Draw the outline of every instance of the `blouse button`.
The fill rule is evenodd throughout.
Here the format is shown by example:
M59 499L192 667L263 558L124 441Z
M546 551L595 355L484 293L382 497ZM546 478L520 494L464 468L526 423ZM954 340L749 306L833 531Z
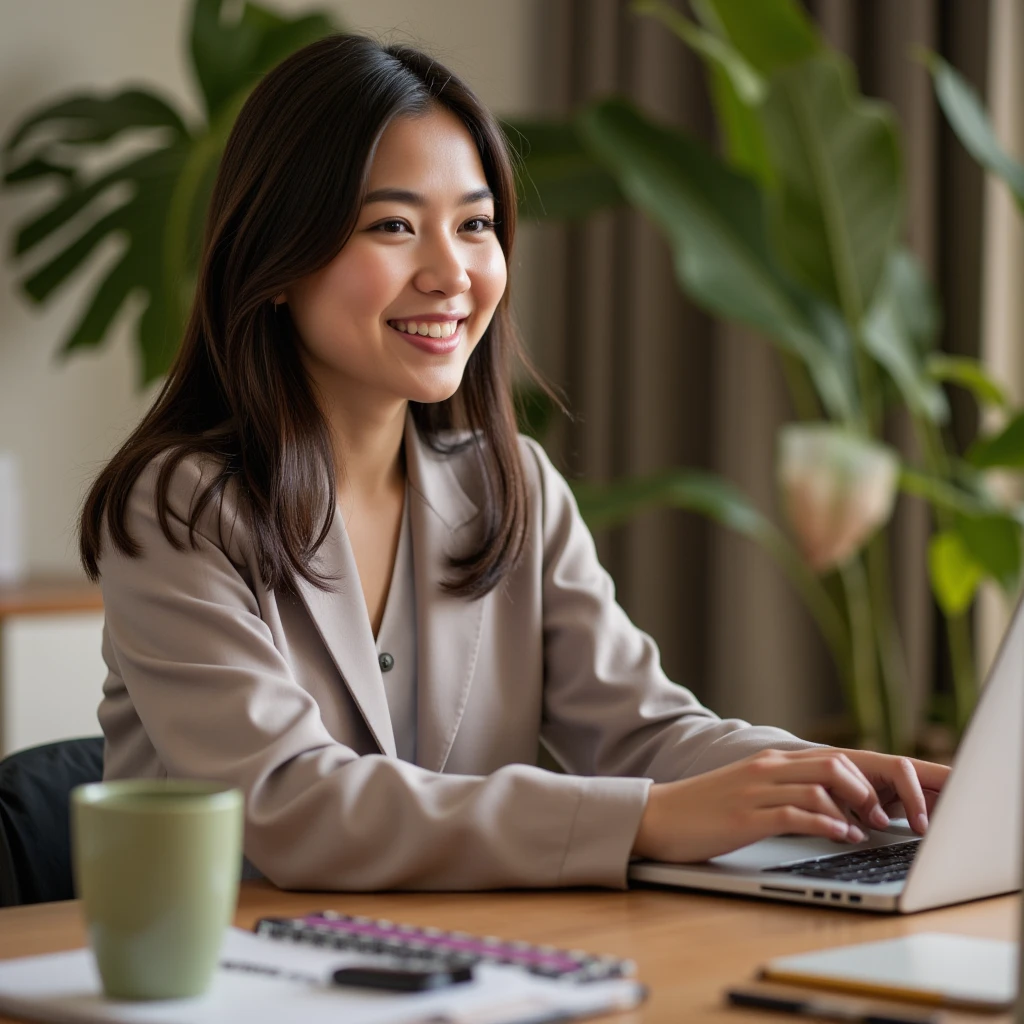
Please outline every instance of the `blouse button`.
M394 657L389 653L385 652L380 654L378 660L380 668L382 672L389 672L394 666Z

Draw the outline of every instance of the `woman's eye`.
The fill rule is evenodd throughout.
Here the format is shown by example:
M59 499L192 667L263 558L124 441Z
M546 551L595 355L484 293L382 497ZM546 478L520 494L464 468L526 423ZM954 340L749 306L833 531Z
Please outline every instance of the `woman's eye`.
M378 230L386 233L395 234L402 233L408 229L407 223L401 220L394 219L382 222L374 226L374 230Z
M480 233L494 229L496 223L488 217L475 217L464 223L464 228L471 233Z

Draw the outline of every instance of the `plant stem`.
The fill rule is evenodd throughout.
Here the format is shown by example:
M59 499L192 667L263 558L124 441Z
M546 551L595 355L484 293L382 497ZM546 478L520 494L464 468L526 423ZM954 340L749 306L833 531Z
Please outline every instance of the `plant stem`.
M863 564L858 555L839 570L844 587L851 630L852 682L851 704L862 735L860 739L863 744L877 748L884 740L884 724L877 677L877 651L867 579Z
M977 699L977 688L973 655L973 648L968 619L966 613L946 617L948 644L950 652L953 680L954 704L954 725L958 736L962 734L970 718Z
M814 619L839 669L848 679L852 679L851 637L842 613L820 579L808 569L806 563L781 536L761 538L767 550L785 572L802 599L806 608Z
M777 349L781 367L793 407L797 419L805 422L820 420L823 414L821 404L811 382L805 365L792 353Z
M956 615L945 615L947 638L953 682L954 710L954 720L952 724L959 737L970 717L977 699L977 684L973 653L973 644L966 615L962 613ZM920 442L929 470L935 475L949 480L951 476L950 462L941 435L936 426L926 419L914 417ZM950 529L954 524L954 517L947 509L934 506L935 521L941 530Z
M896 623L891 590L889 548L888 539L883 529L873 538L867 549L867 566L872 608L882 679L881 695L883 699L887 730L886 737L886 750L896 753L906 753L910 751L912 737L908 728L906 709L909 686L909 679L903 646Z

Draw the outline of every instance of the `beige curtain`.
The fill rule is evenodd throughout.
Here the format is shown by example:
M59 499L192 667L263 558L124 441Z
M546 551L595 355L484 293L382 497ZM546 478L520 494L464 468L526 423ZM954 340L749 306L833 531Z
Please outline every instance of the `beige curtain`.
M983 356L996 378L1004 384L1017 406L1024 403L1024 223L1024 218L1005 185L996 177L986 179L984 195L983 305L981 319ZM992 0L989 33L988 93L994 131L1004 147L1020 161L1024 162L1024 4L1019 0ZM978 658L982 671L991 663L1008 621L1011 607L997 587L988 584L978 604ZM1019 486L1008 480L995 481L1020 499ZM995 430L1000 424L995 416L987 426Z
M537 314L524 326L537 360L553 382L565 389L575 418L555 428L547 445L567 475L603 480L681 465L713 470L732 480L766 510L776 515L773 470L776 427L790 414L773 351L764 341L709 318L684 299L676 287L666 246L642 218L626 211L603 214L581 225L531 228L522 271L531 274ZM659 643L667 672L718 711L830 739L841 704L836 678L809 618L774 565L754 546L684 512L654 512L598 539L625 608ZM848 53L857 65L863 90L894 103L904 128L908 186L908 239L933 274L946 302L946 348L977 353L980 176L942 126L927 76L910 51L919 44L941 51L974 80L985 79L987 4L984 0L939 3L934 0L819 0L809 6L828 40ZM630 13L627 0L551 0L542 7L539 49L547 116L562 117L591 98L614 92L628 95L653 115L713 142L714 126L700 63L660 25ZM892 535L898 562L896 596L918 694L935 670L938 639L924 575L924 510L908 506L900 510ZM974 430L968 408L956 408L956 429L965 439Z

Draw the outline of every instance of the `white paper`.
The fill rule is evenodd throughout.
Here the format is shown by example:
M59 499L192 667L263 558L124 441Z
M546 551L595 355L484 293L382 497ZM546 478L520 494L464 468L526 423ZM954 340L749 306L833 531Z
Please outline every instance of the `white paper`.
M197 999L144 1002L113 1001L104 998L92 955L85 949L0 962L0 1011L35 1020L73 1024L110 1021L125 1024L220 1024L236 1020L254 1024L277 1024L288 1019L313 1024L407 1024L411 1022L446 1020L459 1024L503 1024L558 1015L583 1016L636 1006L643 998L643 987L625 979L576 985L534 976L518 968L484 964L475 967L473 981L432 992L401 994L326 985L332 971L347 965L379 962L369 955L328 950L266 938L233 927L227 932L220 962L281 971L276 977L220 967L209 992Z

